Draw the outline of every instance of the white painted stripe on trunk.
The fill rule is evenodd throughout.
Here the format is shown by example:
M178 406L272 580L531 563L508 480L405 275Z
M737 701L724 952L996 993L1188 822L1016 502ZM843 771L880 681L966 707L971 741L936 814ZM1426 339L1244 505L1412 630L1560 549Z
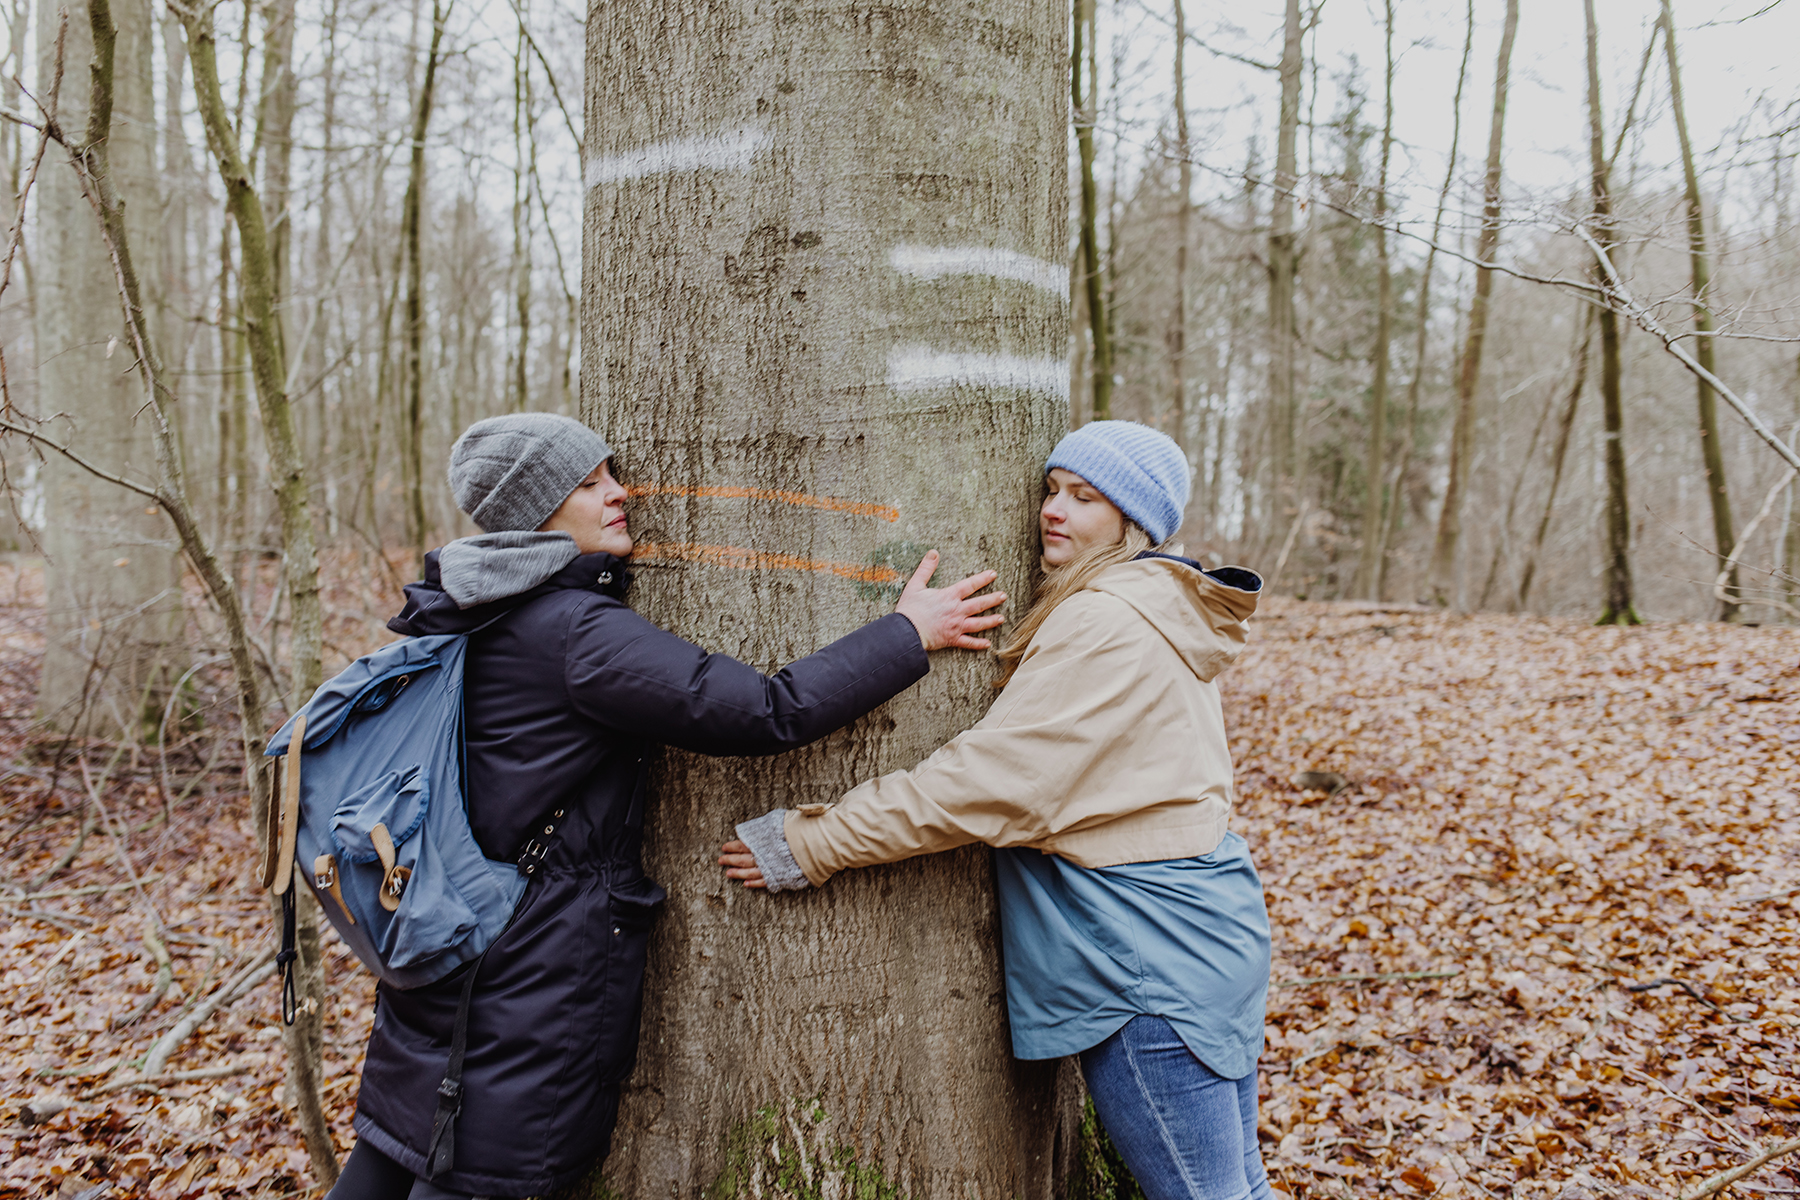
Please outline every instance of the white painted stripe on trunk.
M590 188L603 184L658 175L700 170L744 171L749 169L756 154L768 148L774 141L770 132L753 124L715 134L674 139L646 147L603 156L588 162L585 172L585 184Z
M1069 298L1069 269L1067 265L1049 262L1019 252L986 247L933 247L915 246L902 243L894 246L890 254L891 265L898 273L930 280L957 275L975 275L1014 280L1049 292L1065 300Z
M888 355L887 386L900 392L946 389L962 386L987 387L1043 392L1067 401L1069 394L1069 366L1065 360L1050 357L1030 358L1001 354L943 352L924 345L906 344L894 347Z

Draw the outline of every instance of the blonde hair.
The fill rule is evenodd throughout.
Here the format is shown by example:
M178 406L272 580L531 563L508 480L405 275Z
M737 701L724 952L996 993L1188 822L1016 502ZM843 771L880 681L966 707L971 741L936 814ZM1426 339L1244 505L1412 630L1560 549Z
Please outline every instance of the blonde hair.
M1149 536L1138 524L1126 519L1124 534L1120 541L1087 549L1068 562L1045 571L1034 592L1032 605L1005 645L996 653L1002 668L995 687L1004 687L1012 678L1037 632L1058 605L1081 590L1107 568L1132 560L1155 547Z

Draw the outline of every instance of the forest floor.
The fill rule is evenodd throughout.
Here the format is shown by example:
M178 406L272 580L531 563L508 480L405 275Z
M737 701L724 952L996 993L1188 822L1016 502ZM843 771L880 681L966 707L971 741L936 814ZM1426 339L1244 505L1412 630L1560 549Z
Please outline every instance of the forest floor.
M1800 631L1684 625L1600 631L1569 622L1273 601L1255 623L1252 644L1224 683L1242 790L1238 819L1264 875L1274 928L1275 964L1263 1075L1264 1153L1277 1188L1293 1196L1673 1197L1800 1129ZM151 1080L135 1066L183 1016L267 956L275 927L250 885L254 844L230 755L212 753L227 713L160 752L49 744L26 733L42 649L42 585L24 576L0 578L0 1145L0 1197L276 1197L302 1194L311 1177L284 1095L275 981L266 978L205 1020ZM359 1055L371 1018L369 979L332 935L325 1094L340 1150L348 1150ZM1800 1158L1775 1160L1727 1194L1800 1195ZM171 986L140 1018L120 1025L156 993L152 911L171 962ZM1305 787L1299 772L1339 773L1349 785ZM96 823L72 860L49 873L77 844L84 809Z

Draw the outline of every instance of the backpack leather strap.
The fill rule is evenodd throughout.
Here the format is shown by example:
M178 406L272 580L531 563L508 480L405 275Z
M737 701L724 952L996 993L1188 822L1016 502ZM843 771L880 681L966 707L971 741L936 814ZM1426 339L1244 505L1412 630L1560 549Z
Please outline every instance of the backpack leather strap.
M295 716L284 766L282 795L280 803L279 845L275 876L272 889L278 895L288 891L292 879L300 800L301 764L302 747L306 726L306 715L302 712Z
M468 1019L475 980L485 957L485 952L474 960L465 978L455 1019L447 1070L437 1089L438 1105L434 1115L431 1136L426 1153L426 1180L432 1180L453 1167L455 1150L454 1128L462 1103L462 1074L467 1042Z

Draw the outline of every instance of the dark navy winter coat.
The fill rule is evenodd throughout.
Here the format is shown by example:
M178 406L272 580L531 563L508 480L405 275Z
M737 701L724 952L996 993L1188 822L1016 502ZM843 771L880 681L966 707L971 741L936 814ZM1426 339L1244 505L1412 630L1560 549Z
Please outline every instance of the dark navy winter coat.
M522 595L461 611L439 587L435 552L390 628L408 636L465 632L492 621L471 639L465 679L468 809L475 836L487 857L509 861L548 824L556 829L548 854L535 870L510 927L486 954L472 995L462 1113L455 1127L455 1167L433 1182L450 1191L507 1197L539 1195L574 1181L607 1153L622 1082L635 1064L648 927L663 891L643 874L638 855L649 751L662 744L713 755L770 754L802 746L870 711L928 673L927 654L907 617L889 614L770 677L663 631L626 607L624 563L609 555L586 555ZM463 977L460 972L432 986L406 991L380 987L354 1124L359 1137L417 1174L424 1174L438 1084L444 1074Z

